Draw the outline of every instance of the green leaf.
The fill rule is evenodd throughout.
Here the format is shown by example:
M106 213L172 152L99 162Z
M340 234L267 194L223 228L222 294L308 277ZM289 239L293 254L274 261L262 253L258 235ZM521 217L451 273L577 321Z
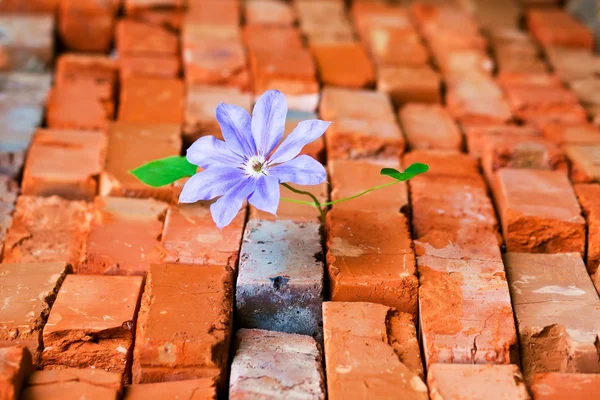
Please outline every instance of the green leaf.
M194 175L197 170L197 166L192 164L187 161L186 157L174 156L155 160L134 169L129 172L138 178L141 182L153 187L159 187L167 185L180 179Z
M381 175L389 176L399 181L405 181L410 179L420 174L427 172L429 168L427 164L419 163L413 163L407 168L402 172L392 168L383 168L381 171Z

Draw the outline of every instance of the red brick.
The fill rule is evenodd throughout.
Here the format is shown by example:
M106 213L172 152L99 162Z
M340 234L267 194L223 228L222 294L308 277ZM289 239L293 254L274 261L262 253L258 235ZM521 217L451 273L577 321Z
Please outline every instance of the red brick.
M543 46L558 45L568 47L584 48L592 51L594 46L594 37L590 29L581 22L577 21L574 17L565 10L555 9L550 9L546 10L530 10L527 15L527 25L534 36Z
M388 96L382 93L373 91L330 87L325 87L322 93L322 97L320 107L320 114L323 119L334 122L339 119L349 119L356 120L360 119L369 120L374 120L395 121L395 117L392 105ZM369 104L369 107L364 107L365 104Z
M56 11L60 0L33 0L25 2L21 0L6 0L0 4L0 11L5 12L14 12L35 13L52 13Z
M0 395L3 399L10 400L19 398L22 387L32 369L31 356L28 350L19 346L14 347L0 348Z
M320 213L316 208L310 205L298 204L281 200L280 201L276 216L267 212L261 211L252 206L250 209L250 218L262 220L287 220L299 222L312 221L319 221ZM328 202L328 186L326 182L316 185L304 186L293 184L291 186L300 190L309 192L316 196L321 203ZM280 193L282 198L295 199L295 200L310 201L310 199L305 195L298 194L280 185Z
M68 49L77 51L90 52L105 52L110 50L112 42L114 26L119 4L118 0L101 1L95 0L59 0L58 29L61 41Z
M91 230L86 241L82 258L77 272L85 274L126 275L144 275L147 271L150 264L160 260L160 252L159 239L163 226L162 222L168 206L167 204L151 199L133 199L113 197L97 197L95 201L95 215Z
M326 84L337 86L361 88L370 86L375 82L374 68L365 50L358 42L354 44L315 44L311 45L311 49L316 61L322 82Z
M198 1L194 0L188 1L188 20L196 24L208 25L212 30L215 27L234 27L236 30L240 24L241 14L241 5L239 0L208 0Z
M209 378L197 379L180 381L156 383L126 386L124 400L138 400L161 399L172 397L184 399L185 398L193 399L195 396L200 399L213 400L217 400L217 395L213 380Z
M555 123L542 124L541 129L544 136L549 140L559 145L593 145L600 144L600 130L595 126L588 123L567 123L553 122Z
M12 222L12 218L19 189L17 182L7 176L0 174L0 256L6 237L6 233Z
M13 221L7 235L2 259L4 263L29 263L65 261L74 266L78 264L82 251L82 247L89 231L92 217L91 210L88 204L82 201L67 201L54 196L48 198L25 196L20 196L17 200Z
M116 90L118 76L117 75L118 65L114 60L106 56L100 55L81 54L73 53L65 53L58 57L55 78L55 85L59 87L67 87L70 85L75 85L81 81L89 81L94 82L97 86L97 92L102 94L103 97L109 97L111 102L115 102L113 98Z
M463 178L469 181L480 180L478 163L476 159L468 155L453 151L433 150L415 150L404 155L403 160L403 165L408 166L413 163L419 162L427 164L429 167L426 178L441 178L441 180L452 178Z
M430 392L431 399L436 400L454 399L469 400L485 399L496 400L512 399L517 400L530 400L529 395L518 366L514 365L453 365L435 364L430 369L427 380Z
M406 8L396 7L380 2L375 2L369 1L363 2L359 1L352 4L351 12L354 23L358 32L363 36L369 32L374 30L381 29L387 30L392 29L409 33L417 34L417 33L411 21L409 12Z
M528 88L532 89L545 88L549 88L562 89L563 87L562 83L558 76L547 73L527 73L522 72L518 73L502 73L498 74L497 79L498 84L511 89L514 88L523 89ZM530 101L534 96L528 96L527 92L518 91L517 93L522 95ZM546 99L539 99L543 101Z
M556 373L547 373L543 374L535 374L530 384L530 390L535 400L566 400L574 398L585 400L593 400L597 394L597 389L600 384L600 375L594 374L578 374Z
M36 134L29 150L25 170L23 176L22 193L27 195L42 196L58 195L71 200L92 200L97 193L97 184L100 173L104 166L107 142L106 135L102 132L57 130L39 129Z
M60 290L43 331L44 350L42 354L42 359L45 369L80 368L92 367L121 375L124 382L128 382L136 314L139 304L143 279L142 277L118 277L75 275L68 275Z
M180 204L171 206L167 212L161 239L161 246L162 262L170 264L178 263L200 265L225 265L232 269L236 268L246 214L245 208L239 212L231 224L221 230L216 227L211 215L209 207L205 204Z
M179 76L181 69L181 61L177 56L168 57L136 56L125 55L119 57L119 66L121 79L125 80L132 76L155 78L173 79Z
M158 124L176 124L181 125L183 122L183 118L185 95L184 93L185 89L182 81L174 79L156 79L148 78L130 77L122 82L118 120L126 122L138 122Z
M584 255L585 241L585 222L581 216L581 211L573 190L564 171L551 171L516 169L502 169L496 172L496 180L493 185L495 199L502 222L502 229L506 243L507 250L513 252L559 253L564 252L578 252Z
M378 69L377 82L377 90L384 92L389 94L396 107L410 102L433 103L441 103L441 80L440 75L427 65L422 67L386 67Z
M295 14L291 5L283 1L261 0L253 0L245 3L245 20L248 25L264 25L287 26L293 25L295 21Z
M600 102L600 95L598 95L598 90L600 87L600 79L593 77L574 81L570 83L570 89L574 92L578 99L581 104L585 107L588 112L593 108L597 109Z
M325 380L320 349L316 341L309 336L253 329L240 329L236 335L236 351L232 362L229 389L229 398L234 399L267 397L280 398L302 398L325 399Z
M300 23L300 28L311 44L316 43L326 43L333 44L354 42L354 37L353 30L349 20L343 3L338 1L334 2L330 1L322 2L306 2L295 2L295 7Z
M505 86L504 88L508 102L514 114L524 120L528 120L527 116L533 114L551 112L565 108L569 109L571 105L578 104L577 96L571 91L562 88L544 87L538 87L531 85L523 87Z
M520 111L517 115L518 118L526 123L530 123L536 125L541 126L548 123L558 122L568 124L582 124L587 122L587 114L585 109L581 105L572 103L570 104L557 104L541 108L530 108Z
M184 0L124 0L124 6L126 13L133 13L145 11L158 9L175 10L180 10L185 8L187 2ZM198 1L192 0L192 3L197 3Z
M118 399L121 391L121 377L119 374L111 373L98 369L88 368L84 369L66 368L67 369L36 371L30 375L27 385L22 392L21 399L28 400L75 400L83 398L94 399Z
M42 331L53 303L60 287L67 273L71 272L71 266L63 262L56 262L52 263L10 264L0 264L0 284L2 291L0 298L4 305L0 319L0 347L15 345L26 346L33 357L34 363L38 364L42 348Z
M531 377L534 373L557 372L598 373L600 368L597 352L600 307L600 301L579 254L575 253L563 254L541 254L507 253L504 258L507 276L510 286L520 338L521 358L525 377Z
M54 55L54 21L53 16L48 14L36 15L0 15L0 28L2 29L4 38L0 48L2 55L0 62L0 70L7 71L40 72L49 68Z
M327 375L328 398L332 399L353 398L395 398L428 399L427 389L418 372L408 368L408 365L415 365L415 361L404 359L405 355L396 353L394 332L399 328L393 325L402 322L394 317L401 315L392 308L377 304L361 303L325 302L323 306L325 340L324 347ZM418 353L410 352L414 358Z
M481 72L487 74L491 74L494 69L494 63L484 50L478 49L463 49L457 50L445 48L446 44L442 43L440 49L433 49L436 56L436 63L444 75L455 74L468 74L473 71Z
M600 73L600 58L588 49L557 46L549 46L545 48L546 54L556 74L564 81L569 83L574 81L593 77Z
M427 65L430 57L427 49L422 43L420 38L415 32L395 29L378 28L367 31L362 39L372 56L376 65L379 67L387 66L402 67L419 67Z
M600 292L600 274L597 273L600 266L600 186L596 184L579 184L574 186L581 207L586 218L587 226L587 257L586 261L587 269L597 290Z
M486 143L489 138L500 141L509 141L514 138L518 140L522 138L541 138L542 134L540 130L536 128L528 126L504 125L485 125L481 126L475 125L467 125L461 127L465 134L466 138L469 156L480 158Z
M418 149L438 149L455 150L460 151L463 146L463 140L462 135L458 127L446 109L439 105L432 105L416 103L410 103L401 108L399 115L400 120L409 150Z
M591 183L600 181L600 144L592 146L580 145L566 145L563 147L565 152L571 163L571 168L570 177L572 182L577 183Z
M285 27L254 25L245 25L243 33L244 43L250 52L268 49L272 51L284 50L287 48L302 49L304 46L298 29L294 27Z
M133 367L133 383L145 383L203 378L214 378L224 385L232 327L233 299L233 271L221 265L207 265L202 267L186 265L155 265L150 267L138 320Z
M131 20L124 19L119 22L116 27L116 45L119 56L126 55L149 56L159 57L172 56L178 55L178 36L167 29L160 26L146 24Z
M181 147L181 140L179 134L179 126L173 124L126 122L118 121L111 124L108 133L108 145L106 153L106 161L100 177L99 189L102 196L147 197L152 197L162 200L170 200L172 189L168 186L153 188L144 184L135 177L129 171L153 160L179 155Z
M161 26L177 32L180 32L184 23L185 18L187 14L184 8L161 8L160 6L155 8L142 9L138 9L126 12L127 18L133 19L148 24Z

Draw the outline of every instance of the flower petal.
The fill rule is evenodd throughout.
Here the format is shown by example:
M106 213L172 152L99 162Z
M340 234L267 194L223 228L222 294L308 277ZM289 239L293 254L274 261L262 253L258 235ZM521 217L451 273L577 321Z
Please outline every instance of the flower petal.
M281 92L274 90L270 90L261 95L256 104L253 111L251 124L252 134L257 151L260 155L267 156L275 147L280 141L283 135L287 113L287 104L284 96Z
M256 147L252 138L251 129L252 124L250 116L246 110L238 106L226 104L222 102L217 106L216 115L218 121L227 146L236 153L241 156L251 156L256 154Z
M270 163L282 163L290 160L297 156L305 145L314 141L323 135L331 123L329 122L318 120L308 120L300 122L297 126L275 151L270 158Z
M218 200L210 206L211 213L214 221L219 228L221 229L230 224L241 208L244 202L255 190L257 180L250 177L246 177L234 186Z
M212 136L206 136L200 138L193 143L187 150L186 156L188 161L205 169L211 166L222 165L227 165L232 166L241 165L243 162L242 158L227 147L226 143Z
M258 178L254 193L249 198L249 203L258 209L275 215L280 201L280 194L279 181L276 177L270 176L262 176Z
M241 181L247 178L240 169L234 167L224 166L214 166L192 176L185 184L179 197L179 203L193 203L202 200L209 200L222 195Z
M268 168L268 174L277 177L281 183L292 182L301 185L315 185L324 182L326 179L326 171L322 164L311 157L307 155L301 155L287 162Z

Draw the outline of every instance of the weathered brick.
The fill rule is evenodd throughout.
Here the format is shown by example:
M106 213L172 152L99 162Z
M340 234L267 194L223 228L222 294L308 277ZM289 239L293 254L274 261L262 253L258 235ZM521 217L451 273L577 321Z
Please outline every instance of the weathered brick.
M16 201L19 190L18 184L8 176L2 175L0 173L0 255L3 248L6 237L6 234L11 224Z
M119 6L119 0L97 1L99 0L59 0L58 29L62 44L71 50L86 52L107 52L111 47L116 16Z
M114 93L116 89L118 74L118 65L114 60L107 56L101 55L70 53L65 53L58 57L55 78L55 85L61 87L72 85L80 81L93 81L97 86L98 93L104 93L104 97L110 98L108 101L114 102ZM89 93L82 93L81 95L89 96Z
M268 49L272 51L276 51L288 48L302 49L304 47L300 33L298 29L294 27L286 27L255 25L245 25L243 33L243 38L246 46L250 52Z
M236 349L231 368L231 374L229 386L229 398L236 399L255 397L325 399L324 374L321 355L317 342L310 336L253 329L240 329L236 335Z
M468 153L473 157L480 158L486 143L489 138L500 141L509 141L522 138L539 138L543 135L540 130L536 128L527 126L505 125L485 125L481 126L477 125L467 125L461 127L465 134L467 143Z
M214 0L192 1L188 1L188 5L187 16L190 21L207 27L213 30L224 27L238 29L241 17L241 3L237 0Z
M213 380L208 377L203 379L197 379L181 381L153 383L127 386L125 391L124 400L139 400L162 399L172 397L184 399L184 398L193 399L197 397L200 399L213 400L217 400L217 395Z
M178 263L200 265L223 265L233 269L236 268L246 214L245 208L240 212L230 225L222 229L217 228L212 218L209 207L205 204L179 204L170 206L167 212L161 239L161 255L162 262L170 264Z
M250 220L247 224L240 254L240 263L236 289L237 321L240 327L264 329L309 335L318 339L322 338L321 323L322 319L321 306L323 299L323 279L324 271L320 231L321 225L317 222L307 222Z
M40 72L48 69L52 61L54 54L54 20L53 16L48 14L34 15L16 14L18 15L0 15L0 27L3 33L3 40L0 46L3 55L0 64L0 70L7 71Z
M150 264L160 260L160 251L159 240L163 226L162 222L169 204L151 199L134 199L114 197L97 197L94 204L95 212L93 223L85 244L83 254L77 272L85 274L128 275L144 275L147 271Z
M595 126L588 123L564 123L556 122L542 125L541 130L544 136L549 140L559 145L596 145L600 144L600 130Z
M535 374L529 385L530 390L535 400L566 400L574 398L585 400L593 400L597 395L597 389L600 384L600 375L596 374L578 374L556 373Z
M365 50L361 44L357 43L351 44L312 44L311 49L316 61L320 76L324 84L346 87L352 87L359 88L371 86L375 80L374 68Z
M106 130L110 120L114 118L114 106L112 94L102 92L98 92L98 86L93 82L85 80L67 86L55 87L51 90L48 100L47 123L49 128L58 129L99 130Z
M245 20L248 25L263 25L286 26L290 26L294 24L296 17L293 9L291 5L285 2L266 0L253 0L251 1L245 2Z
M26 346L32 355L34 363L38 364L42 345L42 331L53 303L67 273L71 272L71 266L63 262L56 262L52 263L10 264L0 264L0 284L2 291L0 298L5 306L0 314L0 347L11 345L19 345Z
M155 124L176 124L181 125L183 121L184 103L185 99L184 86L182 81L175 79L163 79L136 77L130 77L122 82L118 120L126 122L139 122Z
M377 78L377 90L384 92L389 94L395 106L399 107L406 103L412 102L429 103L441 103L441 80L440 75L427 65L421 67L386 67L378 69Z
M277 211L276 216L267 212L262 211L252 206L250 207L250 218L253 219L276 221L274 220L286 220L298 222L311 221L319 221L320 213L316 208L311 205L293 203L281 200ZM322 203L328 201L328 186L326 182L322 182L321 184L308 186L304 186L293 184L289 186L311 193ZM296 193L280 185L280 194L282 198L294 199L296 200L309 201L306 195Z
M506 399L523 400L530 400L529 395L518 366L514 365L453 365L435 364L430 367L427 380L432 400L448 400L453 399L474 400L479 399L502 400Z
M32 263L65 261L74 266L78 263L82 253L82 248L90 228L92 213L89 204L82 201L67 201L55 196L47 197L20 196L17 200L12 224L7 234L2 259L4 263Z
M327 372L327 380L328 398L333 399L340 399L352 397L365 398L395 398L428 399L427 388L421 378L422 370L418 371L419 360L417 343L413 342L413 350L409 353L397 352L395 332L405 327L396 325L402 323L397 317L403 315L392 308L378 304L362 303L326 302L323 306L324 334L325 338L324 347ZM417 370L410 370L408 365L417 365Z
M528 122L533 122L541 120L546 120L550 118L561 120L564 118L571 118L571 116L564 117L559 115L554 116L551 114L560 114L563 109L569 111L577 109L578 103L577 96L571 91L561 88L547 87L530 85L528 86L504 86L504 90L509 104L514 115L521 120Z
M181 147L181 140L179 135L180 129L179 125L171 124L129 122L117 121L110 125L108 135L108 144L106 154L106 161L100 177L100 184L99 188L101 196L151 197L163 200L170 200L172 189L168 186L153 188L146 185L133 176L129 171L153 160L173 156L179 155ZM134 153L129 149L135 149Z
M303 2L295 2L295 6L298 16L300 24L300 28L310 43L346 43L354 41L354 33L342 2L334 2L330 1L322 2Z
M545 50L547 57L555 72L563 81L568 82L589 78L597 75L600 71L600 58L588 49L559 46L547 46Z
M388 96L382 93L368 90L363 90L329 87L325 87L322 93L322 97L319 111L324 120L335 121L339 119L359 119L376 120L395 121L395 117L392 105ZM369 107L364 107L365 104L369 104Z
M232 326L233 302L233 270L223 265L207 265L203 266L156 264L150 266L138 320L133 366L133 383L145 383L203 378L213 378L224 384L226 373Z
M579 184L574 186L575 191L587 222L587 240L586 263L588 271L599 293L600 291L600 274L597 273L600 266L600 185L594 184Z
M578 252L584 255L585 241L585 222L581 215L581 211L573 190L564 171L552 171L517 169L502 169L497 171L493 186L495 198L502 224L502 229L508 251L515 252L553 253L572 252Z
M136 314L139 304L143 280L143 277L68 275L60 290L43 331L44 350L42 354L42 361L45 369L80 368L92 367L121 375L124 382L128 382Z
M178 41L178 36L164 27L142 23L133 20L124 19L119 21L116 27L116 46L119 56L125 55L129 55L161 57L176 56L179 50Z
M0 5L0 11L5 12L12 12L35 13L52 13L56 11L60 0L33 0L25 2L18 0L5 0Z
M572 182L579 183L591 183L600 181L600 144L594 146L576 145L568 145L564 146L564 150L571 163L571 169L570 176Z
M442 180L449 180L452 178L466 180L472 183L474 180L482 183L479 173L479 165L476 159L468 155L454 151L440 150L416 150L406 153L403 157L403 165L408 166L413 163L420 162L428 165L429 169L425 177L413 180L410 182L417 182L421 179L436 178L442 178Z
M121 80L125 80L132 76L151 78L173 79L179 76L181 69L181 61L177 56L161 57L159 58L151 56L136 56L125 55L119 57L119 67Z
M15 347L0 348L0 395L2 399L11 400L19 398L22 387L32 369L31 355L27 349L20 346L13 346Z
M458 127L448 112L445 108L437 104L433 105L416 103L410 103L401 108L399 115L401 124L407 143L408 149L439 149L454 150L461 151L463 144L463 140L462 135Z
M535 10L530 10L527 15L527 24L534 37L544 46L557 45L568 47L583 48L592 51L594 44L594 37L590 29L573 17L567 10L555 9L539 9Z
M529 101L537 101L544 102L548 100L544 98L537 99L537 94L522 91L522 89L529 88L532 89L540 89L544 88L549 89L563 89L563 86L558 76L550 73L536 73L519 72L515 73L500 73L497 77L497 82L502 86L508 89L521 89L515 91L516 97Z
M600 369L597 346L600 323L598 318L600 301L579 254L575 253L559 254L541 254L507 253L504 257L520 338L521 357L524 374L528 376L542 372L563 372L598 373Z
M120 374L107 372L101 369L87 368L83 369L69 368L65 369L36 371L31 374L21 395L21 399L28 400L40 400L44 399L53 400L75 400L83 398L94 399L106 399L114 400L118 399L122 387Z
M472 72L479 72L485 74L491 74L494 69L494 62L488 55L486 51L478 48L472 49L446 49L446 43L441 43L439 48L432 49L436 56L436 63L439 67L443 75L453 75L468 74Z

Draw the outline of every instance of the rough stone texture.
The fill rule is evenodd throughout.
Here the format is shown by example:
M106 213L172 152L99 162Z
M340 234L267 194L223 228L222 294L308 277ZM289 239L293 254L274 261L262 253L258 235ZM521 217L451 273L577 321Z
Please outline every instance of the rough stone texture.
M324 44L311 44L311 50L318 68L321 80L324 84L345 87L352 87L359 88L372 86L375 80L375 74L374 67L366 51L362 45L358 43Z
M35 15L15 14L17 15L4 15L0 16L0 29L2 29L3 37L0 47L3 56L0 65L0 70L7 71L38 72L44 71L50 66L54 53L54 19L52 15L45 14Z
M533 127L526 126L506 125L496 125L488 126L468 125L462 127L467 140L468 153L473 157L480 158L486 143L490 140L504 141L512 141L513 139L521 139L540 138L542 135L541 131Z
M155 399L157 400L169 398L196 400L217 400L217 394L213 379L207 378L202 379L196 379L181 381L131 385L126 387L124 400L144 400Z
M128 122L139 122L149 124L174 124L181 125L183 121L185 94L184 84L181 80L173 79L148 78L142 77L129 77L122 82L118 115L118 120Z
M600 301L579 254L575 253L557 254L541 254L507 253L504 259L519 331L523 370L526 377L542 372L561 372L600 373L600 367L598 343L600 328Z
M460 151L463 146L463 141L461 133L458 127L446 109L439 105L435 104L429 104L409 103L402 107L399 114L400 120L409 150L420 149L432 149L453 150Z
M585 221L581 215L581 211L573 190L564 171L552 171L517 169L502 169L496 172L495 180L492 185L498 210L502 223L502 228L508 251L515 252L557 253L564 252L578 252L583 255L585 247Z
M236 335L236 349L231 368L231 374L229 386L229 399L257 398L272 399L280 398L301 399L325 399L325 389L324 374L319 346L315 340L310 336L253 329L240 329Z
M133 369L133 383L145 383L203 378L214 378L223 386L225 382L232 326L233 302L233 271L223 265L207 265L203 266L155 264L150 267L138 320Z
M121 375L124 382L128 382L136 315L141 293L143 277L135 277L68 275L60 290L43 331L44 350L42 354L42 361L45 369L80 368L92 367Z
M586 123L573 123L569 124L561 123L551 123L542 125L542 133L547 139L559 145L596 145L600 144L600 130L596 126Z
M136 197L142 198L151 197L161 200L170 200L171 192L170 186L155 188L148 186L141 182L133 175L129 171L153 160L179 155L181 148L180 129L179 125L171 124L128 122L118 121L110 125L108 136L108 146L106 154L106 162L100 178L100 196L113 196Z
M112 197L97 197L94 204L95 213L91 229L85 244L81 260L77 272L87 274L126 275L144 275L151 263L160 261L160 247L159 240L163 227L163 220L169 204L150 199L135 199Z
M19 189L18 184L9 177L0 174L0 256L1 256L7 232L12 222L12 218Z
M600 185L596 184L579 184L574 186L575 191L584 213L587 224L587 240L586 263L587 269L598 292L600 293L600 275L598 272L600 265Z
M598 388L600 385L600 375L596 374L578 374L556 373L535 374L529 384L530 390L535 400L567 400L571 399L592 400L596 398L598 394Z
M594 146L572 145L564 146L564 150L571 163L571 167L570 178L573 183L585 183L600 182L600 144Z
M331 297L331 301L355 301L362 302L366 301L385 305L410 314L416 318L417 311L418 283L414 254L407 220L405 216L396 212L374 212L332 209L327 215L326 229L327 233L327 264Z
M55 196L45 197L20 196L17 200L12 224L7 234L2 259L4 263L31 263L65 261L73 266L77 265L81 256L83 246L90 228L92 217L92 211L90 205L82 201L68 201Z
M0 348L0 399L5 400L14 400L18 399L23 385L32 369L31 355L27 349L20 346L13 346L15 347Z
M247 223L240 255L240 263L236 289L237 323L244 328L254 328L309 335L321 340L322 336L322 321L321 306L323 299L324 270L320 231L321 227L318 222L307 222L251 220Z
M297 222L314 221L319 221L320 213L313 205L298 204L281 200L276 215L259 210L251 205L250 210L250 219L274 220L288 220ZM321 203L327 202L329 189L327 182L323 182L317 185L304 186L293 184L289 185L300 190L309 192L318 198ZM296 193L282 186L280 188L280 194L282 198L295 199L305 201L311 201L306 195Z
M28 153L23 178L22 193L27 195L42 196L56 195L73 200L84 200L91 201L97 193L98 180L100 173L104 167L107 143L107 138L103 132L40 129L36 133Z
M38 364L42 343L42 331L53 303L60 287L65 278L66 274L71 272L71 268L68 264L60 262L53 263L19 264L0 264L0 286L3 290L0 294L0 335L0 346L13 345L19 345L26 346L32 355L34 363Z
M122 380L119 374L107 372L100 369L87 368L85 369L65 368L67 369L37 371L30 375L28 382L21 395L21 400L78 400L82 399L91 400L118 400L122 387Z
M389 67L380 68L377 73L377 89L389 94L395 106L398 107L410 102L427 103L441 103L441 78L439 74L429 66L415 67L397 67L393 66Z
M470 400L486 399L493 400L529 400L530 398L518 367L514 365L454 365L434 364L429 369L427 382L429 387L431 400L449 400L453 399Z
M207 204L184 204L172 205L167 212L161 239L161 262L170 264L175 263L201 265L225 265L232 269L236 269L246 213L245 207L241 210L231 224L221 230L216 227Z
M401 338L394 336L400 327L394 323L399 315L394 309L378 304L354 302L350 303L338 302L325 302L323 306L324 330L324 347L326 364L328 397L333 400L349 398L383 398L428 399L427 388L422 379L422 369L418 368L419 360L417 342L412 343L412 350L408 353L400 352L395 344Z

